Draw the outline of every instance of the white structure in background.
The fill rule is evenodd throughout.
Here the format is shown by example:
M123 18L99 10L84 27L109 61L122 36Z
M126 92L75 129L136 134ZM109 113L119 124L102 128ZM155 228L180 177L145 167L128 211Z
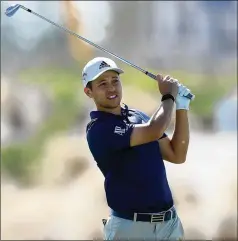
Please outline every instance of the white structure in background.
M144 56L149 59L154 58L153 55L158 57L154 60L160 59L162 63L167 61L169 65L174 63L176 67L183 61L185 66L191 67L194 62L199 61L203 64L205 60L206 56L215 58L218 53L220 57L231 42L227 40L227 43L219 44L224 48L222 52L216 51L211 57L211 46L214 46L214 36L211 35L211 31L208 24L210 20L208 14L204 9L203 3L199 1L155 1L149 3L153 5L151 15L151 20L149 28L152 29L151 34L145 35L145 31L142 30L140 39L144 39ZM236 4L234 0L234 7L226 8L221 17L222 26L213 26L217 30L213 34L219 35L218 29L225 29L225 32L220 33L222 35L229 35L229 39L235 38L237 30L236 17ZM143 22L143 13L146 9L141 7L141 17L140 21ZM223 8L218 4L217 8ZM201 67L195 65L196 69ZM190 61L192 57L194 61ZM219 41L225 41L224 39Z
M150 44L151 54L158 53L161 57L168 55L168 51L173 54L174 53L180 52L187 55L190 54L197 54L201 51L205 51L206 43L207 45L206 25L204 13L198 8L198 3L195 1L188 2L170 1L154 1L153 4L154 6L152 14L153 18L152 22L153 28L153 36L150 36ZM187 25L189 33L187 37L183 36L183 41L181 42L179 30L179 21L181 17L181 14L185 14L188 22Z
M7 141L11 134L11 129L12 129L9 122L7 120L6 115L4 115L4 111L5 113L3 106L6 105L7 100L10 93L10 87L8 82L3 78L1 78L1 143L5 142Z
M234 90L234 91L220 101L217 105L215 109L214 115L215 127L217 131L222 132L233 131L237 131L237 89Z

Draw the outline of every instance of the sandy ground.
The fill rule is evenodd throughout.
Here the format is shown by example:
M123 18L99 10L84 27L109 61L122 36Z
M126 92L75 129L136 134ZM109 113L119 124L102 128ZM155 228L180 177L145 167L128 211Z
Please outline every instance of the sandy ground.
M107 217L108 211L105 200L102 175L97 169L88 150L84 137L78 138L77 137L56 137L49 142L46 149L42 167L39 167L36 178L39 186L29 189L20 189L12 182L3 180L1 186L1 239L13 239L17 240L30 239L40 240L45 239L68 239L68 240L100 238L103 226L101 219ZM237 237L237 144L236 133L230 134L223 133L217 134L191 133L191 139L187 162L182 165L175 165L166 163L168 177L174 196L177 208L186 232L186 238L210 239L216 236L221 232L228 237Z

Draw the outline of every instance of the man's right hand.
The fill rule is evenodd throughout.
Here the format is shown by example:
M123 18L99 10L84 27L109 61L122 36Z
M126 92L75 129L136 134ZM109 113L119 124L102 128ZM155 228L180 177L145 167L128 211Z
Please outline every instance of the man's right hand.
M160 106L151 117L149 121L147 123L141 124L135 124L130 138L130 146L135 146L140 145L154 141L156 141L162 137L165 131L169 125L173 111L174 102L170 101L162 101ZM161 94L163 95L168 94L170 94L176 99L179 84L177 80L172 78L169 76L164 77L161 75L157 75L158 86Z
M178 80L174 79L169 76L167 76L163 77L162 75L158 74L157 77L158 85L160 92L162 96L166 94L171 94L175 99L177 95L178 94L178 90L179 84Z

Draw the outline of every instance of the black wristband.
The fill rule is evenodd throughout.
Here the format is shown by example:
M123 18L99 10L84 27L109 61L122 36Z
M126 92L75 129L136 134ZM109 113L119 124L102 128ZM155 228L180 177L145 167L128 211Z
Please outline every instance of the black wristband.
M175 100L173 96L174 95L168 94L166 94L162 96L161 101L167 100L168 99L172 99L174 103Z

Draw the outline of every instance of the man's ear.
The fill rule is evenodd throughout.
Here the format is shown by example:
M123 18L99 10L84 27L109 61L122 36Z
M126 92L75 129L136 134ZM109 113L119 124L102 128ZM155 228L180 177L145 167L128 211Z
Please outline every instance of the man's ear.
M84 89L84 93L90 98L94 97L92 95L92 90L89 88L85 87Z

